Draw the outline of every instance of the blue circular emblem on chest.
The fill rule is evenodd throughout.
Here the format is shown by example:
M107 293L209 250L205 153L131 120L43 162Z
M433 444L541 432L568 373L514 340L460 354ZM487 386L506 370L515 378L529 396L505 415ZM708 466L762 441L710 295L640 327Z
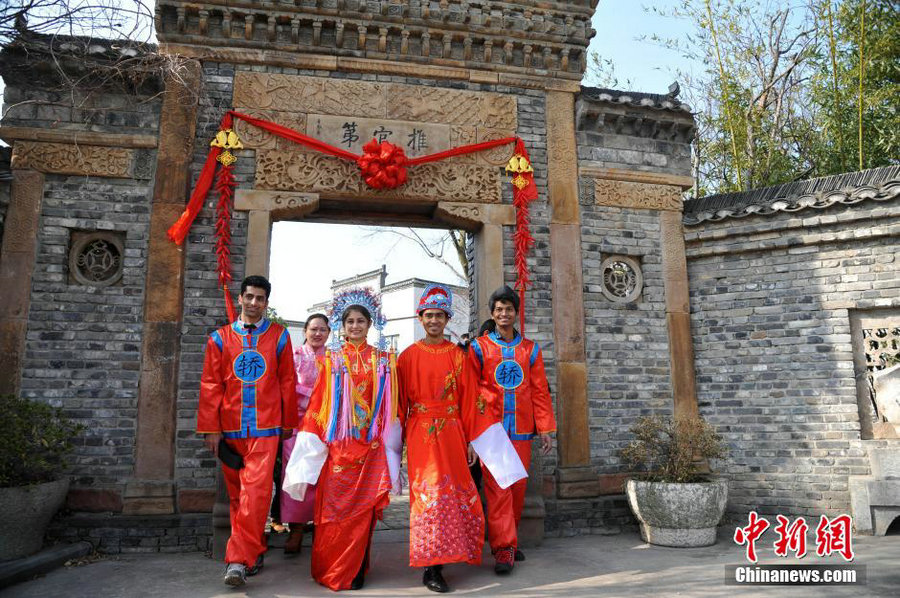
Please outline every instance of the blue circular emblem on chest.
M239 355L235 359L233 363L233 370L236 377L245 383L251 383L256 381L265 374L267 367L264 357L258 352L254 350L245 350Z
M520 364L513 360L506 360L500 362L496 368L494 374L496 383L502 388L509 390L514 389L521 385L524 379L524 373Z

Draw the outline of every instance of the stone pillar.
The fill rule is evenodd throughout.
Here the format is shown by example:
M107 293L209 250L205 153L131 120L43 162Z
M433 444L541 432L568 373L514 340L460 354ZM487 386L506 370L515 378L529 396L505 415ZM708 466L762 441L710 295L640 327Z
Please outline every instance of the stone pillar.
M566 92L548 91L547 96L548 184L551 209L550 238L554 339L557 380L558 457L557 490L559 498L569 498L598 496L600 492L599 480L590 463L587 385L587 370L585 350L582 259L580 209L578 198L578 171L575 132L574 94Z
M248 236L246 250L246 263L245 272L246 276L255 275L268 276L271 239L271 230L272 224L269 210L250 210L248 220Z
M662 210L659 214L661 241L662 263L670 360L674 407L673 412L675 417L697 417L699 413L696 392L694 361L690 323L689 288L681 210ZM672 187L670 192L680 196L680 188Z
M44 183L44 174L33 170L14 170L10 200L7 212L0 254L0 302L5 307L0 316L0 394L19 394L22 364L24 359L27 324L30 303L32 274L35 266L39 224Z
M167 230L184 209L185 200L189 193L189 169L192 158L200 77L200 63L190 62L182 72L180 81L171 77L167 82L161 117L153 199L150 218L150 236L146 278L134 474L126 485L122 512L133 514L165 514L175 512L175 492L174 471L177 381L183 300L184 254L166 235Z
M477 234L475 242L476 246L475 274L477 309L478 322L476 328L484 321L490 317L489 304L489 299L494 290L503 285L503 234L501 224L485 223Z

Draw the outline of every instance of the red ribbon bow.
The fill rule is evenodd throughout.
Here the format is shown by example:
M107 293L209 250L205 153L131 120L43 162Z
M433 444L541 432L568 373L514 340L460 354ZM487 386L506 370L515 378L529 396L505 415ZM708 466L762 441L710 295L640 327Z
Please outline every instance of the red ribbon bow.
M359 157L357 161L366 184L375 189L394 189L407 182L407 172L405 167L407 159L403 149L386 141L379 142L375 139L363 146L363 155Z

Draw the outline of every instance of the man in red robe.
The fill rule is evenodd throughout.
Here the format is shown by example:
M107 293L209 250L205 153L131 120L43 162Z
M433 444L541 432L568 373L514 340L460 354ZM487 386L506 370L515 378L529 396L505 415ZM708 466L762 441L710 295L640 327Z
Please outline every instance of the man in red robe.
M502 487L507 487L527 474L495 414L477 400L478 381L473 370L466 362L465 353L455 344L444 338L444 330L452 314L452 293L442 285L431 285L423 293L416 312L427 336L405 350L398 359L399 415L405 427L410 488L410 567L424 567L423 584L434 592L449 592L449 587L442 574L442 565L455 562L480 564L484 537L484 516L477 490L468 468L477 453Z
M271 285L263 276L249 276L242 282L240 296L241 314L238 320L213 332L207 342L199 399L197 432L203 435L206 446L217 455L229 453L231 465L223 468L230 504L231 535L227 545L225 583L234 586L244 585L246 576L258 573L266 549L264 531L271 500L275 457L282 433L287 434L298 425L296 378L290 336L285 328L265 318Z
M493 293L490 299L491 315L495 325L495 330L471 342L468 360L479 376L480 397L484 398L495 417L499 419L526 469L530 466L531 440L536 436L540 437L543 454L548 454L552 446L550 434L556 430L556 424L541 352L538 344L521 336L514 328L519 308L519 297L510 287L504 286ZM521 517L527 483L523 479L508 488L501 487L489 469L483 467L485 496L488 514L488 534L492 552L496 558L495 571L499 574L510 573L516 560L524 560L524 556L517 548L517 529Z

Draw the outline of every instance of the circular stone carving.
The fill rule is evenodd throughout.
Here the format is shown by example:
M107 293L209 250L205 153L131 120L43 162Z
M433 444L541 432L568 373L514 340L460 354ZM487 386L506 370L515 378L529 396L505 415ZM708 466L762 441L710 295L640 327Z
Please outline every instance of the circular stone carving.
M69 258L69 271L79 284L91 286L109 286L116 283L121 279L123 271L123 256L124 252L121 240L116 235L107 233L95 233L86 235L74 241Z
M616 303L626 303L635 301L640 296L643 286L643 278L639 262L632 257L618 255L606 258L601 264L602 283L601 288L603 295L608 299Z

